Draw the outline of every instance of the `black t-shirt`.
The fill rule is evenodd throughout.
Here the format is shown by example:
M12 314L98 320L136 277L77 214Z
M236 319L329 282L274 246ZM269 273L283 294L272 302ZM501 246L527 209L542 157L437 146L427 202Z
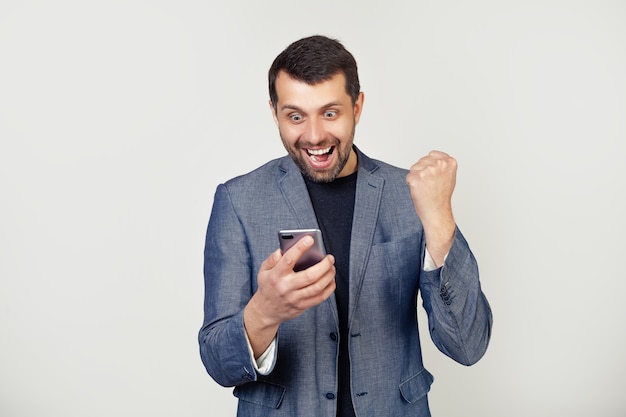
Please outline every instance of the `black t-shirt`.
M304 177L312 203L323 237L327 252L335 256L336 278L336 289L335 294L339 319L340 334L338 407L337 416L343 417L354 416L350 388L350 367L348 349L348 318L350 245L355 199L357 174L356 172L348 176L339 178L329 183L316 183Z

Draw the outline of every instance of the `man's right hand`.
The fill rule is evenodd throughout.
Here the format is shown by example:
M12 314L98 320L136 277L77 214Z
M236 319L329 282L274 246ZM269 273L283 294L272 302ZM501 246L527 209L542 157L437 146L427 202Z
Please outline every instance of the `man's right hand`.
M304 270L297 272L292 271L296 262L306 250L312 246L313 240L310 236L306 236L301 239L290 249L283 254L278 250L271 254L261 265L258 276L258 289L248 303L244 310L244 325L256 359L264 352L273 340L280 324L298 316L306 310L319 304L329 298L335 289L335 272L334 259L333 255L328 255L318 263Z

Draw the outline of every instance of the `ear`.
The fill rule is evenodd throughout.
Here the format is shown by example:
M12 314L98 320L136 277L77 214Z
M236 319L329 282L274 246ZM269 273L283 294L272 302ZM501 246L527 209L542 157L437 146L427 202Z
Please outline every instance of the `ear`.
M356 101L353 106L355 125L359 122L363 107L364 101L364 93L360 92Z
M278 119L277 114L271 99L268 102L272 116L274 120L276 125L278 126Z

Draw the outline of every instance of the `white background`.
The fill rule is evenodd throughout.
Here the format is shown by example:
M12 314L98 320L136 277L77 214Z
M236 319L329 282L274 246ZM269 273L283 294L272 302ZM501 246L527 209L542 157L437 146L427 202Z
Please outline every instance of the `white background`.
M340 39L358 60L366 102L355 142L369 155L406 168L431 149L445 149L460 161L454 203L457 220L479 261L483 287L493 307L495 321L491 347L481 362L467 369L436 352L423 329L426 365L436 378L430 397L434 416L626 416L626 321L624 255L626 168L626 3L622 1L391 1L377 2L321 0L316 2L271 1L4 1L0 1L0 416L234 416L236 403L230 389L220 387L208 377L199 359L196 336L202 320L204 234L216 185L284 153L267 105L266 73L274 57L293 40L319 32Z

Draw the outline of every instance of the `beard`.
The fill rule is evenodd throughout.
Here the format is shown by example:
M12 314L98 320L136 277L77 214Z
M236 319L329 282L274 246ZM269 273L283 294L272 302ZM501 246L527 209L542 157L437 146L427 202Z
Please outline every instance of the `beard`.
M298 141L295 146L288 145L279 128L279 133L284 146L290 156L303 175L311 181L319 183L326 183L334 181L339 175L345 166L349 159L352 151L353 140L355 132L355 128L353 127L349 140L344 142L342 147L341 141L334 137L324 141L316 145L318 147L324 147L333 146L331 153L335 155L336 160L335 164L331 167L325 170L317 170L312 168L307 160L308 157L303 154L302 149L310 147L308 143Z

